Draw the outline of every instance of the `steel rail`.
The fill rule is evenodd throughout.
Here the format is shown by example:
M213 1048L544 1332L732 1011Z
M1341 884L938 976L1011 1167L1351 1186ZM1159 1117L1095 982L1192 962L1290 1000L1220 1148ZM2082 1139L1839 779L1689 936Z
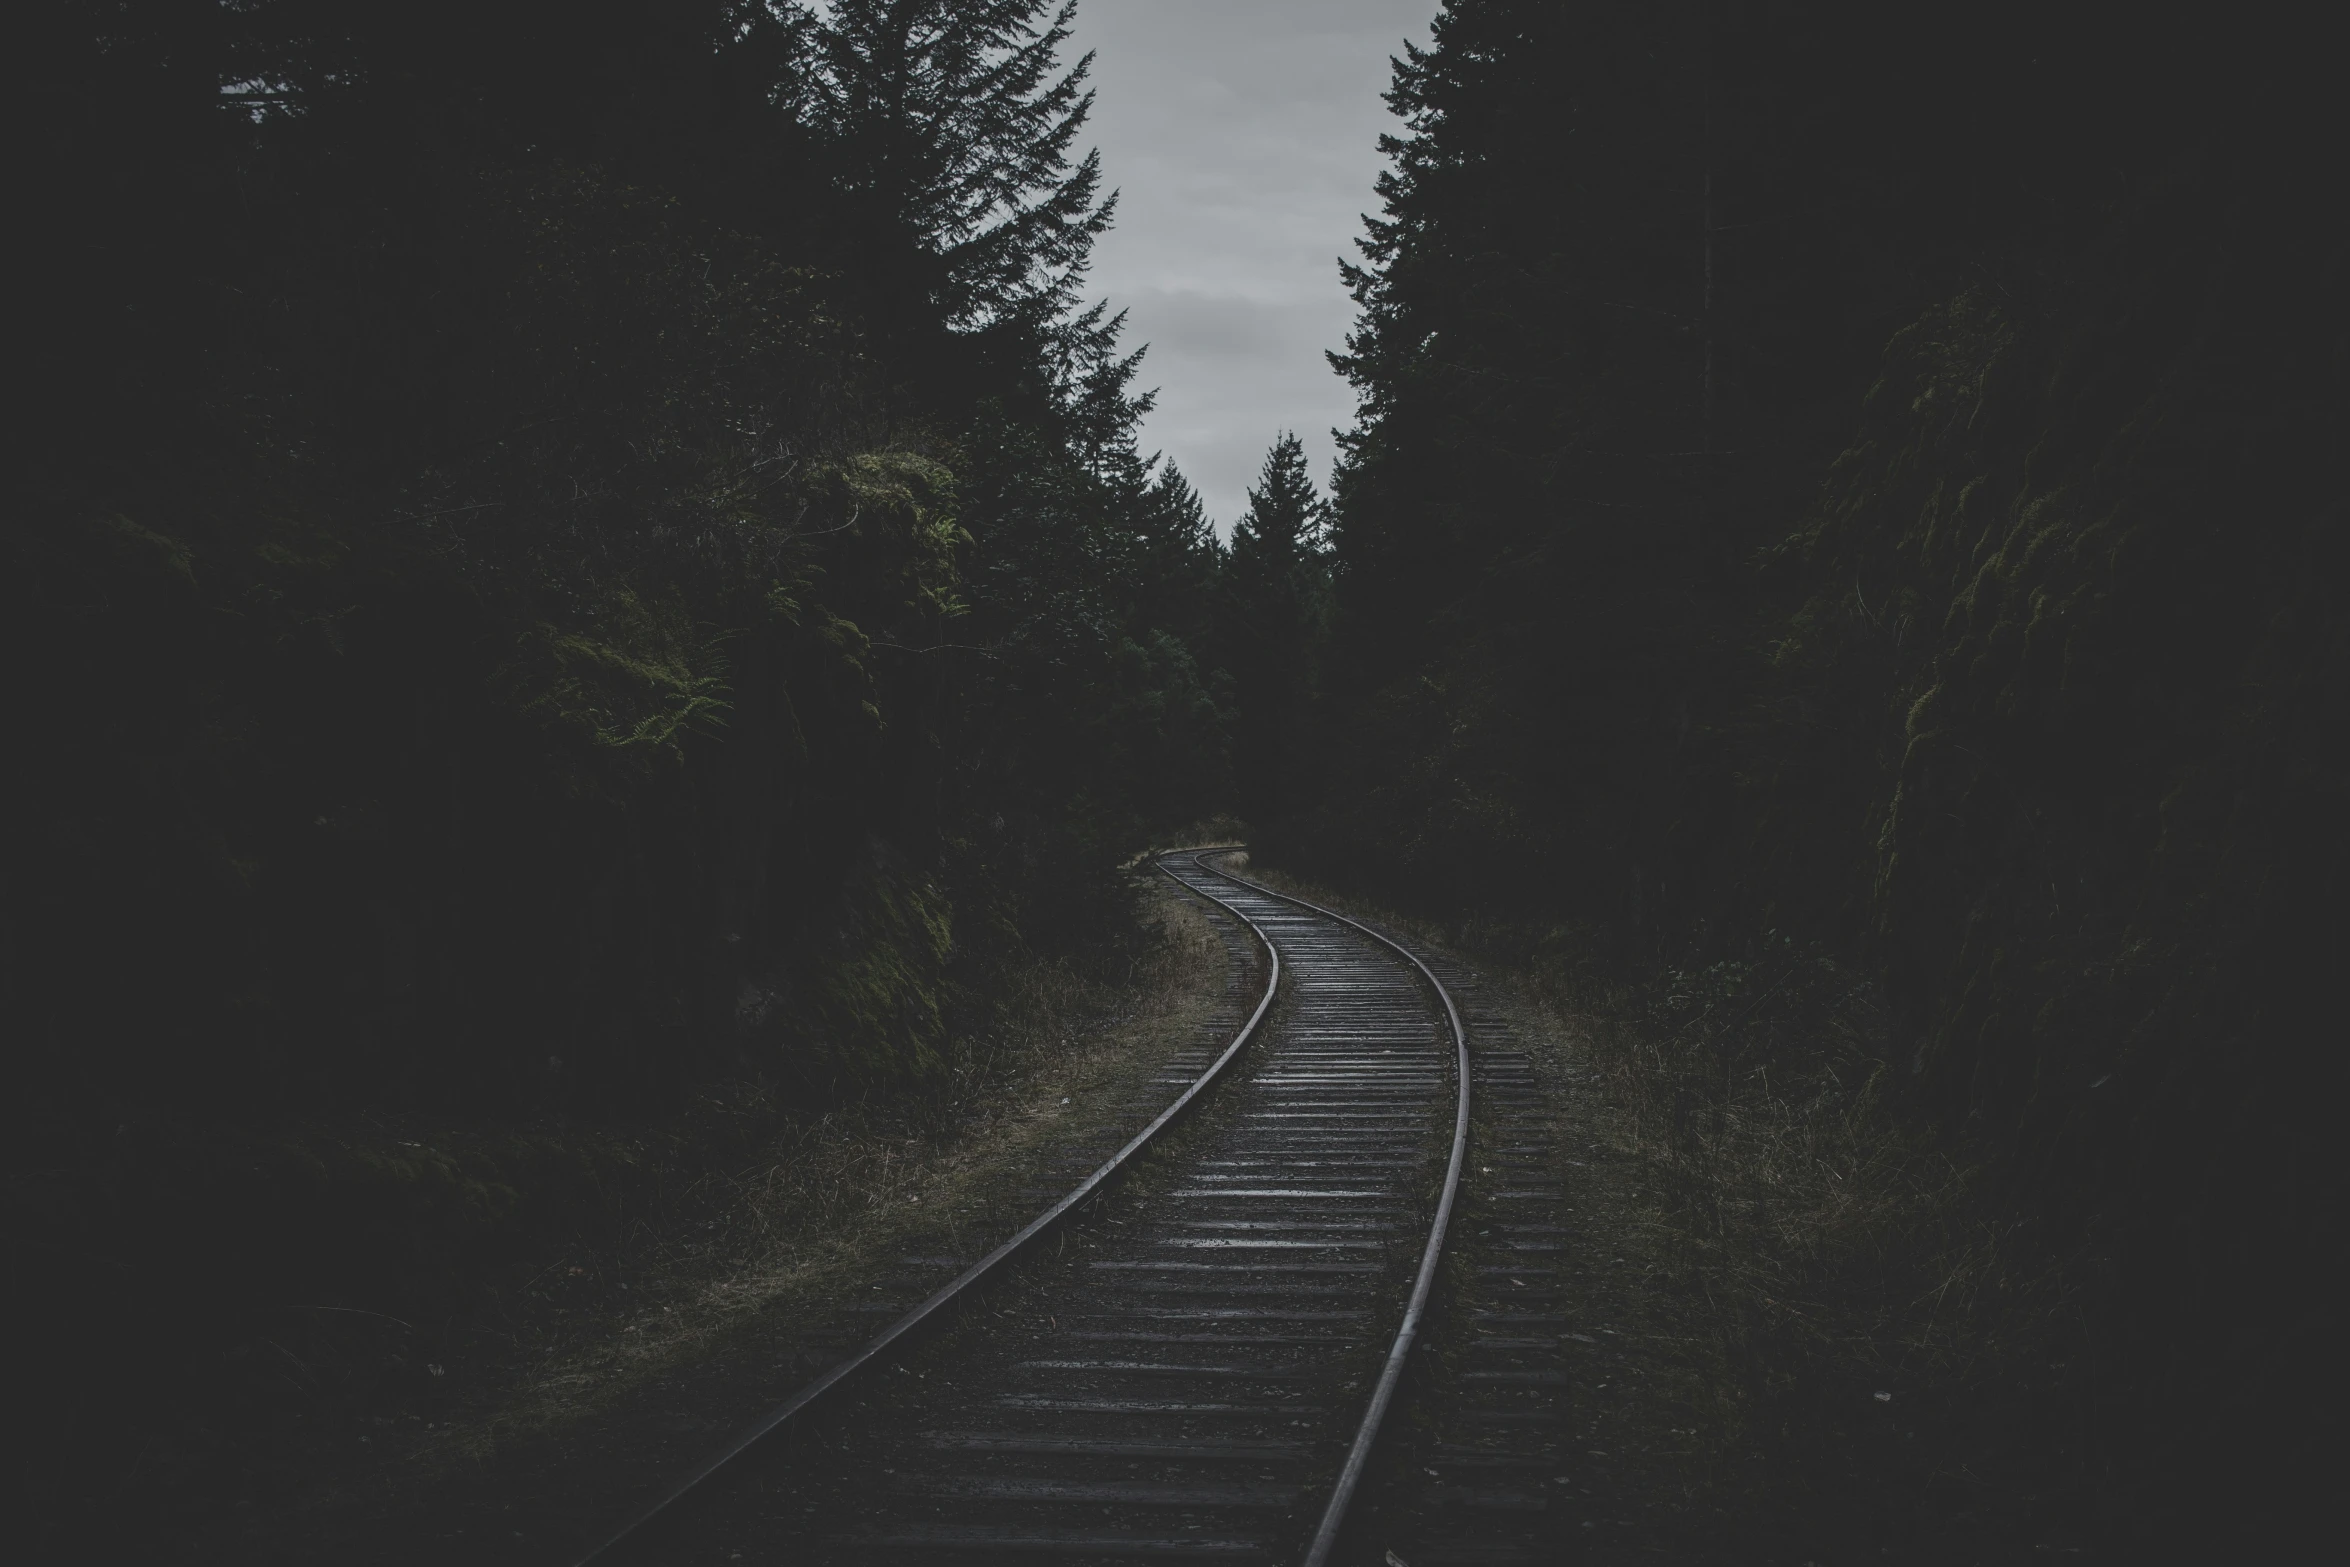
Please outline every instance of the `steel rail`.
M866 1370L875 1367L919 1329L972 1288L1014 1260L1100 1191L1221 1077L1253 1037L1273 1005L1282 976L1281 955L1267 932L1233 904L1174 875L1163 862L1183 850L1153 857L1153 866L1178 886L1220 905L1255 935L1267 954L1268 974L1264 991L1253 1012L1218 1058L1134 1138L1041 1215L846 1358L748 1426L577 1561L576 1567L606 1560L694 1490L759 1443ZM1236 851L1241 845L1226 845L1189 851L1195 866L1208 876L1230 875L1199 863L1201 854Z
M1212 872L1268 896L1303 907L1357 930L1398 953L1420 973L1443 1003L1456 1047L1457 1110L1448 1169L1410 1300L1385 1364L1301 1567L1326 1567L1403 1375L1436 1279L1464 1165L1470 1121L1470 1068L1465 1027L1452 995L1423 960L1399 942L1356 919L1293 894L1282 892L1224 868Z

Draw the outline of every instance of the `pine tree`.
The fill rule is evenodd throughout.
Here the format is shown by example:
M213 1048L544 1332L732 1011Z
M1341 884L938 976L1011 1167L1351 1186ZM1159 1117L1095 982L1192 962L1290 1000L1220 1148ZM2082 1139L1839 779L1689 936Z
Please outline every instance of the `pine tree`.
M1134 520L1132 557L1137 612L1145 623L1175 631L1194 643L1204 642L1213 614L1212 598L1223 562L1223 551L1196 490L1171 463L1159 464L1147 487L1136 497L1130 513Z
M1236 772L1242 810L1259 823L1278 821L1302 803L1302 732L1315 683L1313 666L1327 601L1326 506L1308 473L1302 445L1294 433L1284 432L1269 450L1245 514L1235 528L1225 576L1220 639L1233 684L1236 713Z
M872 317L885 325L912 316L936 331L968 333L1007 328L1050 334L1070 313L1093 241L1110 223L1115 198L1099 199L1099 154L1070 155L1092 104L1089 54L1063 70L1056 55L1069 34L1074 4L1049 7L1041 0L840 0L816 26L816 58L806 110L831 140L840 184L867 233L864 284L878 295Z

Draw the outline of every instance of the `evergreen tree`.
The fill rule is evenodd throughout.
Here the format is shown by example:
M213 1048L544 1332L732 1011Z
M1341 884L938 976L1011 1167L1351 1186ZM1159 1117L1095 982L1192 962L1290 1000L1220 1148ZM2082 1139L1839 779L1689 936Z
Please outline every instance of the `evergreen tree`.
M1213 598L1225 555L1197 491L1172 463L1159 463L1131 506L1134 523L1129 569L1136 611L1145 622L1177 632L1195 644L1204 644L1215 612Z
M1010 336L1015 346L995 350L999 371L1006 355L1033 357L1038 341L1100 329L1099 311L1068 322L1093 240L1109 226L1115 199L1099 199L1099 154L1071 155L1094 98L1085 87L1091 55L1063 70L1057 52L1068 37L1075 6L1032 0L840 0L815 27L815 60L805 112L825 136L862 253L856 259L870 324L899 342L931 338L918 352L941 353L943 333Z
M1336 483L1337 642L1327 725L1349 745L1292 841L1326 873L1384 877L1402 896L1558 931L1619 975L1725 973L1798 932L1875 982L1889 1018L1873 1075L1940 1122L2015 1231L2013 1298L2082 1302L2073 1322L2035 1321L2078 1445L1964 1468L2098 1474L2098 1508L2153 1541L2182 1500L2228 1498L2215 1540L2258 1534L2255 1486L2305 1494L2292 1454L2241 1437L2294 1429L2295 1350L2265 1332L2280 1300L2303 1300L2341 1201L2317 1193L2338 1054L2320 1049L2343 948L2346 561L2331 437L2343 392L2320 366L2341 340L2342 208L2305 197L2343 118L2310 23L2210 26L2183 8L1994 4L1954 27L1920 12L1834 0L1735 8L1697 0L1444 0L1430 48L1406 53L1389 100L1404 121L1353 283L1363 313L1340 367L1362 398ZM1753 1068L1762 1028L1723 1032L1720 1081ZM1977 1414L1979 1429L2035 1430L2038 1417ZM1772 1366L1785 1388L1828 1379Z
M1304 799L1304 727L1315 682L1315 658L1327 600L1326 507L1308 473L1302 445L1294 433L1284 432L1269 450L1244 515L1235 528L1226 568L1219 641L1233 682L1235 713L1235 771L1241 809L1252 821L1271 822L1285 818Z

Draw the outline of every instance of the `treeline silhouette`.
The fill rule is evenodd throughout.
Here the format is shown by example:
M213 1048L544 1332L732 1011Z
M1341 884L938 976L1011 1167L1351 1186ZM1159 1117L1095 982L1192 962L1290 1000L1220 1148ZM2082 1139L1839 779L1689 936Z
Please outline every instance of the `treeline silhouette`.
M2047 1448L2022 1479L1949 1442L1852 1506L1894 1519L1877 1538L1957 1550L1989 1484L2149 1560L2186 1542L2282 1545L2277 1516L2323 1489L2311 1459L2337 1417L2303 1407L2311 1376L2339 1361L2311 1339L2343 1183L2327 1129L2341 1080L2332 1005L2342 972L2350 564L2340 489L2345 222L2327 168L2346 126L2310 16L2168 5L1907 6L1445 0L1432 47L1398 64L1391 101L1404 123L1352 283L1363 313L1340 365L1363 399L1338 475L1318 732L1282 788L1307 802L1264 837L1290 859L1428 908L1515 922L1527 953L1586 954L1596 980L1705 969L1753 976L1724 1016L1767 1002L1788 942L1883 990L1879 1083L1981 1172L1975 1195L2018 1279L2057 1279L2033 1350L1992 1366L2006 1442ZM1752 1421L1816 1431L1801 1367L1766 1391Z
M1202 662L1217 552L1190 487L1135 452L1135 358L1079 293L1087 247L1109 218L1094 161L1073 148L1088 99L1046 6L838 6L337 5L53 7L35 130L47 231L16 479L26 519L11 580L44 750L17 979L60 1097L608 1105L661 1097L732 1055L760 1056L830 1092L904 1087L937 1070L935 998L954 951L979 962L998 932L1048 944L1084 928L1102 854L1217 788L1223 713Z
M379 1323L452 1321L470 1280L751 1149L774 1118L860 1101L952 1108L1023 964L1113 965L1137 937L1119 862L1233 798L1232 728L1294 650L1259 623L1253 553L1230 567L1189 484L1136 448L1138 355L1084 290L1085 262L1113 207L1079 139L1091 99L1062 8L1032 0L502 0L213 4L56 0L16 18L17 275L1 582L18 707L5 919L10 1228L41 1275L35 1336L79 1367L32 1485L97 1496L143 1442L142 1492L230 1501L258 1464L252 1431L295 1441L318 1400L423 1379L431 1346ZM1314 507L1294 440L1278 448L1257 512L1295 536ZM694 1096L713 1081L766 1085L722 1114ZM155 1438L138 1401L172 1409Z

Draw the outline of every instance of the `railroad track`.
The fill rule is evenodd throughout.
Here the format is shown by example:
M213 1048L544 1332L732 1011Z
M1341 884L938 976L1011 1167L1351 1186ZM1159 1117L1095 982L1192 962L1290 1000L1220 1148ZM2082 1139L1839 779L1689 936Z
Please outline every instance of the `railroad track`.
M1338 1547L1436 1283L1469 1129L1468 1033L1444 985L1409 951L1349 919L1247 881L1203 851L1163 857L1161 870L1242 922L1265 944L1265 987L1249 1020L1198 1075L1162 1078L1170 1102L1148 1127L1024 1230L692 1472L586 1562L912 1562L1185 1559L1323 1566Z

